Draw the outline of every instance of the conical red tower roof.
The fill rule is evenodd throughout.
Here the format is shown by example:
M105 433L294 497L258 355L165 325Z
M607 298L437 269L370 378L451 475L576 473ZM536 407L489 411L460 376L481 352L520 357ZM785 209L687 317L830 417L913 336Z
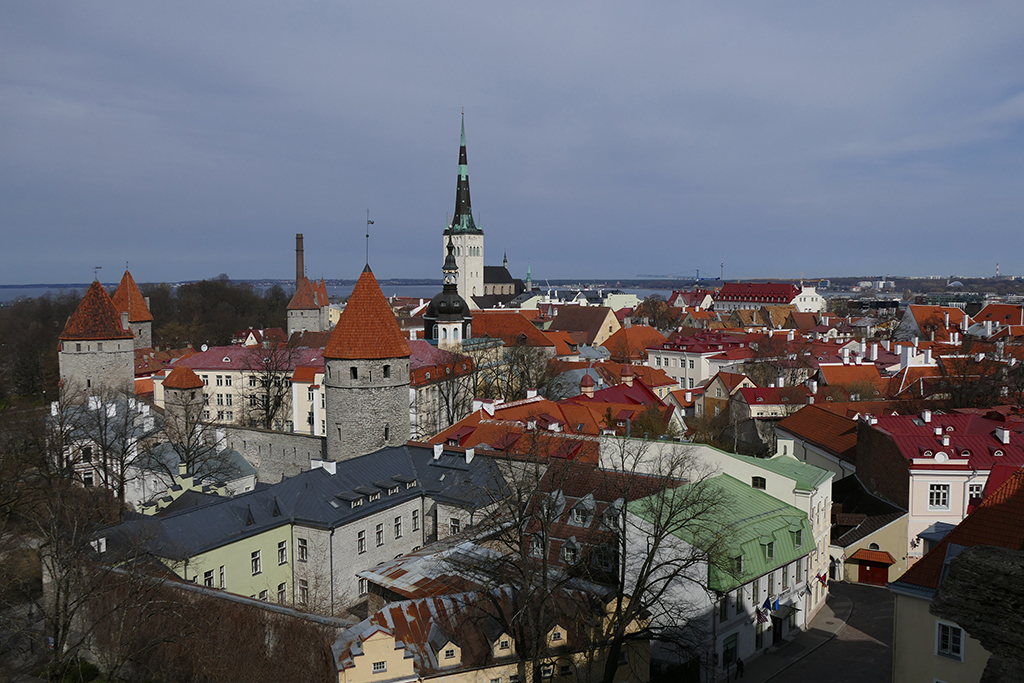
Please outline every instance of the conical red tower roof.
M204 384L197 374L189 367L184 366L180 366L173 368L163 381L163 387L182 390L202 388Z
M119 286L112 298L113 302L119 313L127 312L129 322L151 322L153 317L147 306L145 301L130 272L126 269Z
M100 340L133 339L132 333L121 326L120 314L106 290L98 281L94 281L87 291L75 312L70 316L59 338L63 340Z
M300 280L295 293L287 306L287 310L314 310L319 308L315 300L315 295L313 287L308 278L304 277Z
M368 265L360 276L336 327L332 333L323 355L325 359L375 359L409 357L411 353L408 343L402 334L396 319Z

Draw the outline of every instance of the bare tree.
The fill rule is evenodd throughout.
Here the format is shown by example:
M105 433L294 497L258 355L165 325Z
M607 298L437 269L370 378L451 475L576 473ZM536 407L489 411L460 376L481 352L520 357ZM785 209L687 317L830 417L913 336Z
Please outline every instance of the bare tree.
M478 382L478 373L473 358L439 350L439 362L434 365L418 368L414 372L418 381L423 384L416 389L414 410L416 417L414 439L427 439L462 419L471 412Z
M283 345L264 344L246 349L244 365L247 381L244 411L246 423L250 426L266 429L281 429L288 416L288 407L290 403L291 389L289 380L298 356L298 351Z
M178 465L184 465L186 471L202 481L223 483L235 478L240 474L229 453L218 440L215 426L202 419L206 408L201 401L185 393L177 392L165 398L165 416L163 430L166 446L158 445L146 453L142 462L148 469L161 473L166 480L172 481L178 473Z
M501 363L495 363L481 368L480 394L486 398L501 398L508 402L525 398L527 389L536 389L543 394L549 380L548 371L548 361L552 354L543 347L528 346L524 338L514 345L503 347Z

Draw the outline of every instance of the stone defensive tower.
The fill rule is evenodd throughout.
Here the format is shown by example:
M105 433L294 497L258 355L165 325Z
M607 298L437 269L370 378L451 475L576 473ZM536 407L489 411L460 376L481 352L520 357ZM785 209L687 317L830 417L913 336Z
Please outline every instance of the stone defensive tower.
M345 460L376 451L385 447L402 445L408 440L410 432L409 391L410 349L388 304L368 264L360 276L324 351L325 414L328 459Z
M152 348L152 325L153 317L148 307L148 303L141 293L130 272L126 269L118 288L113 295L112 299L121 317L121 327L130 330L134 338L134 349Z
M131 331L122 326L122 317L108 293L98 281L93 281L75 312L70 316L60 336L59 360L60 376L69 390L83 390L90 394L96 394L103 388L130 393L134 393L134 339Z

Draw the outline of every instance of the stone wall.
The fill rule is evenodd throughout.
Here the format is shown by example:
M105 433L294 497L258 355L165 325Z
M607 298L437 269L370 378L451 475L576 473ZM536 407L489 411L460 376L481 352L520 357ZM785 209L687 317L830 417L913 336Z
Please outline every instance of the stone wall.
M266 483L276 483L286 476L292 476L301 472L311 469L310 460L325 458L324 438L307 434L278 432L253 428L233 427L223 427L225 432L226 446L239 451L258 471L258 481Z
M133 322L128 324L134 336L134 348L139 349L152 347L152 323L148 321L146 322Z
M325 364L326 374L324 381L327 442L327 460L342 460L360 456L390 446L398 446L408 442L410 431L409 380L409 357L373 360L328 360ZM352 379L352 368L356 368L356 378Z
M308 331L317 332L324 331L323 320L323 316L320 309L313 310L291 310L287 311L287 324L288 328L287 332L289 337L295 332L300 331Z
M129 339L101 341L63 342L59 354L60 375L69 382L70 386L91 392L103 387L134 392L134 348L133 341Z

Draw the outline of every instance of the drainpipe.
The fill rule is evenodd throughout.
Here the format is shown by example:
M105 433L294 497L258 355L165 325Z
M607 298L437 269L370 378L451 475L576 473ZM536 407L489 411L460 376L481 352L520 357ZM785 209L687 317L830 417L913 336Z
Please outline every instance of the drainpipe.
M335 528L332 528L329 541L329 555L330 587L331 616L334 616L335 611L334 600L334 584L333 561L333 540L335 532Z

